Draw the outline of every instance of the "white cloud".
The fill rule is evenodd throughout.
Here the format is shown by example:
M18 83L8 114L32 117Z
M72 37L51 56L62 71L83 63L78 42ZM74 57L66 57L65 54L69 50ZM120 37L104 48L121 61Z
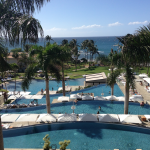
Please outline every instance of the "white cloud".
M146 21L142 22L129 22L128 25L132 25L143 24L147 24L148 22L149 21Z
M124 25L122 23L116 22L114 23L108 24L109 27L115 26Z
M74 27L71 29L85 29L89 28L102 27L101 25L93 24L94 25L90 25L86 26L84 25L80 27Z
M45 29L45 31L56 31L65 30L67 29L62 28L58 28L54 27L50 29Z

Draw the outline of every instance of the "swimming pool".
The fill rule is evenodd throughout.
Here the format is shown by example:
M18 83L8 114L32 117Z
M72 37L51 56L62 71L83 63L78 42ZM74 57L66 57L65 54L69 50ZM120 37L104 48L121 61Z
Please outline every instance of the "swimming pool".
M30 91L32 95L35 94L37 94L37 92L41 91L42 87L44 91L46 87L45 80L37 80L33 79L29 87L28 91ZM66 85L73 86L83 86L84 84L85 78L81 78L77 79L74 79L65 81L65 85L68 86ZM57 91L59 87L62 87L62 83L60 80L59 84L57 81L50 80L49 83L49 88L51 91L53 86L53 90L56 91ZM15 82L11 82L7 85L7 89L10 91L14 91L15 87ZM16 82L16 91L22 91L21 86L21 82Z
M90 122L72 122L68 123L58 123L41 125L21 128L19 129L11 129L3 131L4 141L4 147L7 148L42 148L43 144L43 137L47 134L49 134L50 138L51 145L56 144L58 149L59 148L59 144L58 146L59 141L67 140L71 140L71 141L70 145L66 148L73 150L84 150L82 149L89 150L108 149L131 150L140 149L145 150L149 150L150 129L143 128L139 127L117 124L108 123Z
M107 87L106 84L102 84L100 85L84 89L79 91L75 91L71 92L71 94L75 94L80 92L81 94L81 92L86 93L94 93L95 96L101 96L102 90L104 94L104 96L108 96L112 95L108 92L112 90L111 89L108 85ZM117 96L124 96L124 95L117 84L115 84L114 87L114 95ZM13 103L24 104L22 103L29 104L32 100L30 99L19 99L17 100ZM58 99L59 96L62 96L62 94L57 94L53 95L50 95L50 100L52 103L53 99ZM45 95L42 99L38 100L38 103L41 104L46 104L46 97ZM70 96L69 92L68 95L66 92L66 96ZM32 92L32 89L31 90Z
M124 112L124 102L118 101L112 101L114 102L108 101L97 101L91 100L93 101L77 101L79 102L75 103L74 104L76 107L77 108L73 111L77 114L85 113L89 113L96 114L98 110L99 111L98 107L101 106L101 110L100 113L103 114L108 114L106 113L113 114L123 114ZM27 113L36 114L47 113L46 106L40 106L38 107L27 108L13 109L4 109L1 111L0 112L1 114L8 113L20 114ZM73 105L73 102L67 102L63 103L59 103L51 104L51 113L55 114L62 113L71 113L73 112L71 108L72 104ZM129 102L129 110L130 114L142 115L146 114L150 114L150 106L148 105L144 105L144 107L140 107L140 104L138 103Z

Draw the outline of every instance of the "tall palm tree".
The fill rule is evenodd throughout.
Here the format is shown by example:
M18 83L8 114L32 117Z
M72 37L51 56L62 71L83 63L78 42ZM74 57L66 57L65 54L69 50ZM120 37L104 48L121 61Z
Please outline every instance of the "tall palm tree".
M39 21L32 17L32 15L35 11L35 6L39 11L45 2L49 2L51 0L33 0L35 1L29 0L20 0L22 1L14 0L8 1L3 0L1 1L0 2L0 11L1 9L0 18L1 18L0 25L0 37L5 37L6 41L8 39L10 44L12 45L20 43L26 45L24 44L28 41L34 43L38 41L39 36L40 34L43 38L43 31L42 27L39 22ZM5 66L5 70L6 68L10 68L9 64L7 64L3 58L1 51L1 41L0 43L0 71L3 71ZM0 127L0 149L3 150L4 150L3 143L2 128ZM0 126L1 126L1 120L0 122Z
M87 45L89 41L90 40L84 40L81 44L81 45L80 49L85 51L85 57L88 61L88 54ZM87 54L87 59L86 57Z
M68 45L68 40L64 39L63 41L62 39L62 46L67 45Z
M72 39L69 44L71 49L72 54L75 58L75 62L76 70L77 72L77 64L78 58L80 55L78 49L79 45L77 44L77 40L76 39Z
M107 78L107 86L108 84L111 88L111 95L114 95L114 86L116 83L116 79L119 74L120 74L120 70L116 70L112 72L111 72L109 76Z
M19 68L19 67L16 63L12 63L11 65L10 63L11 68L15 73L15 92L16 90L16 73Z
M37 62L35 63L29 64L25 72L25 77L22 83L22 89L24 90L28 89L32 79L32 76L34 76L36 72L37 68L41 68L45 76L46 88L46 97L47 113L51 113L50 108L50 103L49 86L49 80L48 73L51 73L53 77L54 75L59 82L61 78L61 76L59 70L56 66L57 62L56 59L58 54L57 53L59 47L54 44L51 44L44 48L41 46L33 46L29 56L36 57Z
M129 35L129 34L124 37L122 37L118 38L119 42L121 42L122 46L121 50L122 56L120 62L122 62L122 66L124 67L125 73L126 84L125 85L125 96L124 109L124 113L127 114L128 114L128 110L129 96L129 85L132 86L133 90L135 87L135 83L134 79L135 79L133 72L134 71L130 68L135 66L139 64L138 63L139 58L141 58L140 54L139 54L141 50L140 50L138 46L136 46L137 42L134 40L136 40L136 36L132 35Z
M70 47L69 45L65 45L63 46L59 46L56 52L57 52L57 57L55 58L57 61L57 63L61 66L62 76L62 82L63 92L63 96L65 96L65 85L64 70L64 63L69 60L70 60L71 56Z

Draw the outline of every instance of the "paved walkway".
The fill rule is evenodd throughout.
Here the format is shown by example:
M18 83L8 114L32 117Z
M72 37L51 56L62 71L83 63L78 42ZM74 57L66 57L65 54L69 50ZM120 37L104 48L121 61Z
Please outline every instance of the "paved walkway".
M144 101L146 104L146 101L150 101L150 93L149 93L145 90L145 86L143 86L145 85L141 86L139 81L138 83L136 80L143 80L141 79L140 79L138 75L134 76L136 77L135 81L135 83L136 89L139 94L143 96ZM117 82L118 85L124 94L125 96L125 87L122 83L121 85L121 82ZM130 96L132 96L131 94Z

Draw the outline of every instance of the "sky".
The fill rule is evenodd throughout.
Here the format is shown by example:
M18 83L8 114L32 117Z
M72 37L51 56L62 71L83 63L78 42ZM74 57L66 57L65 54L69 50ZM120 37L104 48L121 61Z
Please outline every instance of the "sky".
M134 34L140 27L148 25L150 21L150 12L149 8L150 4L150 0L94 0L52 0L45 4L39 12L35 12L33 16L40 21L44 31L44 35L51 35L51 37L83 37L104 36L123 36L129 33Z

